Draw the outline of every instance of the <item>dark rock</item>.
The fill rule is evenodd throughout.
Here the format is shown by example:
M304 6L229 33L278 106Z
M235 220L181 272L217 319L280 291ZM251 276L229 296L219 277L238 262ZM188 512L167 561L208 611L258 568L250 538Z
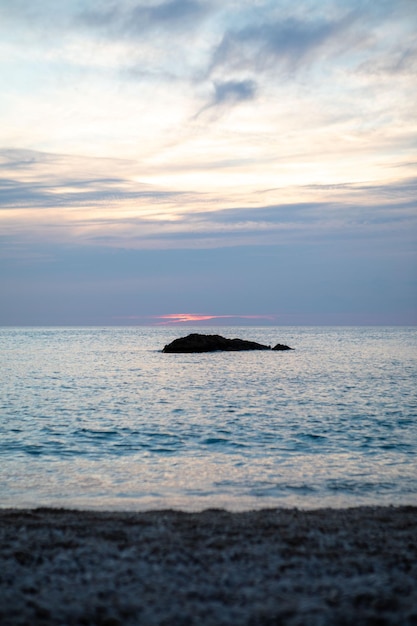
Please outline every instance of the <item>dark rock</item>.
M272 349L272 350L281 351L289 350L293 350L294 349L286 345L282 344L276 344Z
M168 353L184 353L201 352L224 351L259 350L269 350L271 346L266 346L255 342L238 339L228 339L218 335L206 335L194 333L185 337L177 339L164 347L163 352Z
M266 350L271 350L270 346L263 345L256 342L239 339L238 338L232 339L225 338L219 335L207 335L194 333L185 337L177 339L167 345L163 349L163 353L198 353L203 352L226 351ZM275 350L281 349L291 349L286 346L274 347Z

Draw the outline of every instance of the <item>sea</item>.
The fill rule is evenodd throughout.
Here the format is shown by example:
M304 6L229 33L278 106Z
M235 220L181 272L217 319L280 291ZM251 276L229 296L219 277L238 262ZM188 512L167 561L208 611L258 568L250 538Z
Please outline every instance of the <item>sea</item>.
M175 325L155 327L0 328L0 507L60 507L82 509L139 511L172 508L195 512L209 508L224 508L234 511L275 507L313 508L417 504L417 327L182 327ZM201 354L163 354L164 344L193 332L239 337L270 345L283 342L294 349L290 351L221 352Z

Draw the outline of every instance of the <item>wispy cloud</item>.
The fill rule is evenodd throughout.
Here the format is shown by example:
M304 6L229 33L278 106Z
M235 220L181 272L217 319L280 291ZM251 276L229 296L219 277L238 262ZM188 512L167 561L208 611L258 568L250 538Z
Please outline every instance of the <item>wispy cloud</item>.
M218 111L220 109L226 109L235 105L253 100L256 97L257 85L254 80L231 80L227 81L214 82L214 93L211 99L194 117L194 119L198 119L201 114L214 108Z
M272 323L277 321L277 315L242 315L238 314L228 315L200 314L196 313L180 313L176 314L171 314L147 316L131 316L125 317L122 319L138 322L145 322L160 326L179 325L193 325L201 323L223 321L229 323L234 321L237 322L244 320L253 322L256 321L270 322Z
M157 30L172 31L178 29L183 31L197 26L201 19L208 11L208 5L196 0L170 0L154 4L142 2L125 2L113 3L103 9L102 7L94 7L81 12L78 16L79 22L90 28L98 30L104 34L113 37L138 37L146 33Z
M319 52L331 42L339 47L346 48L350 39L345 36L357 21L359 17L352 14L342 18L330 20L322 18L318 19L304 19L292 17L246 26L241 29L231 30L226 33L214 53L211 68L211 72L220 67L230 70L250 70L256 72L261 70L285 68L294 71L301 62L311 64Z
M24 0L15 0L11 3L7 0L0 0L0 14L5 20L14 21L20 26L25 27L30 24L40 27L49 25L53 30L51 34L60 35L64 29L71 32L83 25L93 30L101 30L109 36L122 36L139 34L155 28L188 28L193 21L198 19L209 11L211 4L197 0L168 0L150 3L145 0L120 0L116 2L112 0L87 0L81 3L77 2L57 4L54 0L33 0L29 4Z
M251 100L255 97L256 91L256 83L252 80L232 81L219 82L215 83L215 92L213 104L217 105L227 103L234 103Z
M242 193L229 191L199 192L188 190L179 191L137 181L130 162L113 162L114 177L107 177L108 162L104 166L100 159L80 159L32 153L3 152L0 169L4 174L0 179L0 222L4 236L28 242L46 242L51 238L64 244L79 243L101 247L144 249L188 249L251 245L288 245L295 242L319 243L328 238L358 239L409 238L416 224L415 203L417 180L410 178L382 184L377 181L362 184L310 185L293 188L281 187Z

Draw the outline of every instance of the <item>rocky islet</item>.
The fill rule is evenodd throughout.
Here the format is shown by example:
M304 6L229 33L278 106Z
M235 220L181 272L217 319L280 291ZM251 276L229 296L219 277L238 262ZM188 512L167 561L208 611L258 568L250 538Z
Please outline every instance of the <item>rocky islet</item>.
M178 338L168 344L163 348L162 352L167 353L197 353L223 351L271 350L280 351L293 350L290 347L279 343L273 347L255 342L238 338L226 338L220 335L212 335L195 333L191 333L185 337Z

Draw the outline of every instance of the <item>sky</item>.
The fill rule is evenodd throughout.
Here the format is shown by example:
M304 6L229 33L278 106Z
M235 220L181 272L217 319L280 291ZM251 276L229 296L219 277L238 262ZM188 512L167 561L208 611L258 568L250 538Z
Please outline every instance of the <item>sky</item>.
M413 325L417 323L417 5L415 0L70 0L0 0L0 325L269 324Z

